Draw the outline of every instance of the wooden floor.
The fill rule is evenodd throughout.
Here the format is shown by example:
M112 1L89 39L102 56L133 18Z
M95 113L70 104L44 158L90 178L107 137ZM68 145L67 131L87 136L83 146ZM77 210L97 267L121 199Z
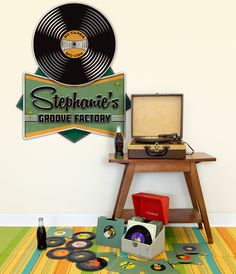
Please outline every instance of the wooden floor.
M37 274L42 273L68 274L75 273L90 273L88 272L82 272L78 269L76 267L75 263L71 263L65 259L61 260L54 260L50 259L46 256L46 252L49 250L41 252L36 249L36 228L24 227L0 227L0 273L33 273ZM181 265L179 264L174 267L181 273L191 274L204 273L211 273L215 274L220 273L224 273L228 274L232 273L236 273L236 228L212 228L214 244L209 245L205 243L206 237L204 230L200 230L196 227L180 227L176 228L170 227L166 227L166 242L165 251L172 250L172 243L196 243L200 242L204 247L209 255L205 256L201 256L202 265ZM117 254L125 258L127 254L120 253L118 249L96 245L95 240L94 241L94 245L89 249L95 252L105 252L116 251ZM96 233L96 227L74 227L73 229L74 233L82 231L91 231ZM115 273L103 269L94 273ZM162 259L166 258L165 252L154 259Z

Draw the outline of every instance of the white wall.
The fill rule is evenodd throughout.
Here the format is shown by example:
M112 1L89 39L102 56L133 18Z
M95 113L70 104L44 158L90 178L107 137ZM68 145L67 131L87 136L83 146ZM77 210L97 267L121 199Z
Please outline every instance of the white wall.
M94 7L102 12L112 24L116 34L117 48L112 67L115 72L126 72L126 92L129 96L133 93L175 92L184 93L184 138L198 151L206 152L218 158L216 162L199 164L199 173L207 207L209 214L236 214L236 205L235 201L236 187L235 159L236 147L235 137L236 97L236 30L235 1L152 0L146 1L117 1L96 0L82 2ZM31 44L34 30L41 17L54 7L67 2L43 0L39 1L23 1L5 1L1 8L0 25L1 44L0 57L1 70L0 111L1 134L0 165L0 214L32 214L36 216L42 213L49 214L57 214L60 224L60 214L64 216L68 213L75 214L111 214L123 170L122 166L108 163L108 153L113 152L113 139L93 134L74 144L57 134L26 141L22 137L22 112L15 107L22 94L22 72L35 72L37 68L33 55ZM191 205L182 174L164 174L136 174L131 193L142 191L164 194L171 196L171 207L187 207ZM126 144L130 139L130 110L127 114L127 133ZM129 195L128 207L132 204Z

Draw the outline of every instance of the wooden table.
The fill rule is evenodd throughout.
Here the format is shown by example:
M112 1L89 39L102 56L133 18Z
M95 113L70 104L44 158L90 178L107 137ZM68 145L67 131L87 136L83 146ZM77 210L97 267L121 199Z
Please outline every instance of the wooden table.
M205 204L196 165L201 162L214 161L217 159L205 153L196 152L192 155L187 155L185 160L171 159L128 159L126 153L124 159L115 159L113 154L109 154L109 162L122 164L125 166L121 182L114 209L113 216L115 218L124 218L127 220L134 215L133 209L123 209L129 192L133 177L135 172L183 172L190 196L192 202L193 208L173 209L169 209L169 223L198 223L199 230L203 228L202 224L204 224L205 231L208 239L208 243L213 243L213 240Z

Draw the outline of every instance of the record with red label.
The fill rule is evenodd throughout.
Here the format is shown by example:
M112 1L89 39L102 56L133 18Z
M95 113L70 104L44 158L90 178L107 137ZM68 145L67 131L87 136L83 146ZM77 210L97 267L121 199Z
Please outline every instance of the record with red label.
M83 271L86 271L91 272L100 270L106 267L107 265L107 261L101 258L96 258L91 260L90 260L86 262L81 263L77 263L76 266L79 269Z
M192 264L190 263L197 264L202 264L202 262L200 256L197 254L184 254L178 255L174 252L172 251L166 251L167 258L169 263L172 264Z

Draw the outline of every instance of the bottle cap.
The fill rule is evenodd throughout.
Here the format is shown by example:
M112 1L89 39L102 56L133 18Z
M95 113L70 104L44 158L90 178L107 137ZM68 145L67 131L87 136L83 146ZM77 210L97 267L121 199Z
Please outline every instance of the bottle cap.
M117 133L121 133L121 129L120 126L117 126Z

